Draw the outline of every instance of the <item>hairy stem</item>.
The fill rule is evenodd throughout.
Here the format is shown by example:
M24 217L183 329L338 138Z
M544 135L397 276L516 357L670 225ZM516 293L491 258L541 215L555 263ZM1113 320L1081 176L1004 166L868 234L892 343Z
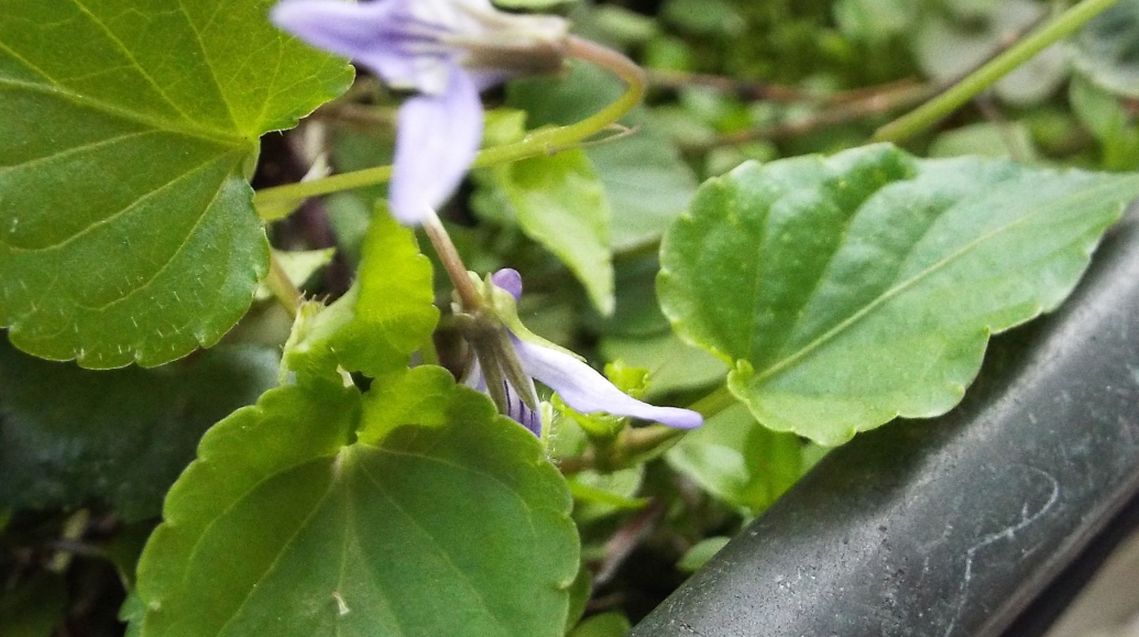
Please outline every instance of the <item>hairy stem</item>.
M290 279L275 255L270 253L270 267L269 272L264 282L266 286L272 293L274 297L284 309L288 312L291 317L295 318L303 295Z
M435 212L432 209L423 224L424 232L432 244L459 297L464 310L472 312L482 306L482 299L470 277L468 271L450 237Z

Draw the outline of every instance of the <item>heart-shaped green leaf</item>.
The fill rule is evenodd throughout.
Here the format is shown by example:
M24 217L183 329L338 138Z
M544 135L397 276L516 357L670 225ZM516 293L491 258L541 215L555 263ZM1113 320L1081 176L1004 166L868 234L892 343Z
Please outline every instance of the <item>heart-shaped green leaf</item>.
M76 359L84 367L107 368L129 364L158 365L215 342L244 314L268 262L267 242L251 203L251 190L245 178L256 156L261 133L294 126L296 119L344 90L353 76L344 62L311 50L274 29L265 17L274 0L9 0L0 14L0 325L10 326L10 339L21 349L48 359Z
M758 165L751 163L703 185L690 212L671 228L662 249L662 271L657 282L664 312L682 336L734 364L728 385L762 424L778 431L791 431L830 446L899 416L926 417L942 414L956 404L977 372L990 334L1013 327L1057 306L1075 286L1103 232L1139 192L1139 177L1026 168L1010 162L972 158L921 161L888 145L852 149L828 159L810 156Z
M181 477L166 500L165 522L153 535L140 562L138 592L147 610L137 625L142 636L318 637L336 635L561 636L566 619L570 585L578 571L578 540L569 516L570 500L563 478L545 458L539 441L516 423L497 415L487 397L455 384L446 370L422 367L377 380L363 404L357 390L330 383L272 390L254 407L239 411L215 427L204 437L197 460ZM421 409L406 411L388 402L383 387L397 387L397 395L430 397Z

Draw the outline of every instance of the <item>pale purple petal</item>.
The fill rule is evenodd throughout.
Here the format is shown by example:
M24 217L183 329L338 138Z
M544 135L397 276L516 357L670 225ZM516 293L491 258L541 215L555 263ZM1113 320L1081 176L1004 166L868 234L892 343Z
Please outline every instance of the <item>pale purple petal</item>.
M416 0L386 0L356 3L331 0L287 0L273 7L271 18L276 25L315 47L355 60L366 66L392 86L438 94L444 90L448 69L459 53L441 41L448 31L445 26L426 22L415 15L411 4Z
M395 154L389 197L393 215L404 225L419 225L455 191L475 157L481 141L483 118L481 103L477 90L467 73L454 64L450 71L446 92L440 95L421 94L406 100L399 110Z
M511 268L504 268L495 272L491 277L492 283L498 287L510 293L518 301L522 295L523 285L521 276L518 271Z
M695 411L679 408L654 406L635 399L622 392L590 366L568 354L515 339L516 350L525 372L557 392L564 402L578 411L585 413L599 411L621 416L630 416L660 423L679 428L694 428L703 424L703 417Z

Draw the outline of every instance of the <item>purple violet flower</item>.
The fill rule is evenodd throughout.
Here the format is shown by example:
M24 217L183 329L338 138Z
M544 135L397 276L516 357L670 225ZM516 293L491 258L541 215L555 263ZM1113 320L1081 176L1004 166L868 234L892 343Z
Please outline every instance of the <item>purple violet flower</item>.
M537 411L538 400L532 380L537 380L557 393L567 405L582 413L601 411L620 416L629 416L657 422L677 428L694 428L703 424L703 417L697 412L684 408L654 406L636 399L624 393L586 363L570 353L555 347L534 343L508 330L511 352L488 352L476 346L477 356L464 380L467 385L488 392L488 376L495 376L505 389L495 401L506 404L503 412L526 427L536 435L541 436L541 418ZM507 292L517 301L522 293L521 275L515 270L507 268L494 273L490 280L493 285ZM521 374L509 369L516 362ZM493 374L485 373L490 366L498 368Z
M285 0L274 7L271 17L275 24L315 47L358 61L394 88L418 92L401 105L397 123L397 138L389 196L393 215L404 225L418 226L454 192L476 155L482 135L483 117L479 92L519 73L560 69L569 25L561 17L504 13L494 8L488 0L378 0L358 3L333 0Z

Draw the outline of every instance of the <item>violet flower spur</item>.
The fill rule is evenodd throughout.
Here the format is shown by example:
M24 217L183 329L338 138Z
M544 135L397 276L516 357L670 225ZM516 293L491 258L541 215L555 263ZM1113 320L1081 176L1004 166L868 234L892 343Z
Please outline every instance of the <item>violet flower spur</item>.
M511 14L494 9L489 0L378 0L356 3L337 0L285 0L274 7L271 17L275 24L313 46L353 59L370 69L393 88L417 91L400 108L389 198L393 215L404 225L422 225L456 189L476 155L481 141L483 115L479 92L520 73L558 70L562 64L569 23L557 16Z
M653 406L625 394L577 356L530 333L518 320L515 305L522 292L522 278L514 269L503 269L493 274L484 288L488 306L493 308L500 322L468 336L476 356L464 380L465 384L490 393L501 411L541 437L541 419L533 380L537 380L557 393L567 405L583 413L600 411L619 416L629 416L657 422L677 428L694 428L703 424L703 417L695 411L681 408Z

